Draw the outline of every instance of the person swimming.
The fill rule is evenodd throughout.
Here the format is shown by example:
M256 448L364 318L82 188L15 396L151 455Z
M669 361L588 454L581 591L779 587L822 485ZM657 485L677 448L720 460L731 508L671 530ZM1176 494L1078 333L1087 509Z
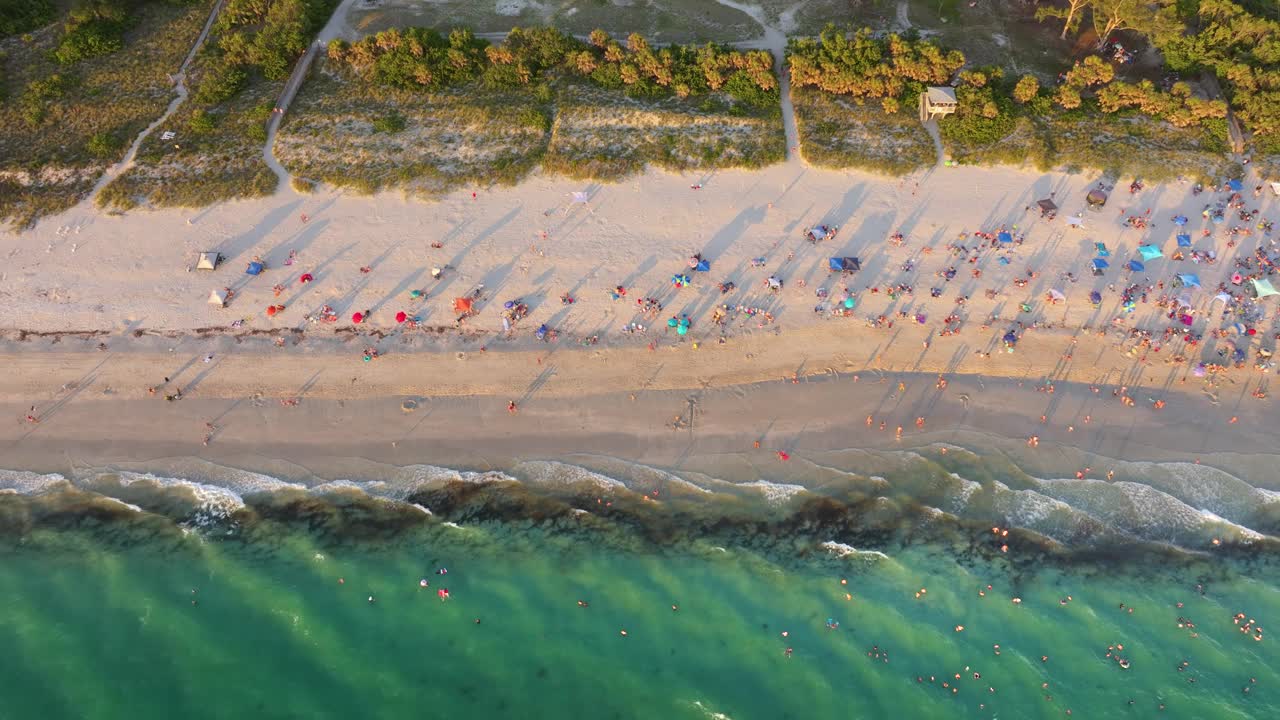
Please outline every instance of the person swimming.
M428 588L430 584L426 578L422 578L419 582L420 588Z

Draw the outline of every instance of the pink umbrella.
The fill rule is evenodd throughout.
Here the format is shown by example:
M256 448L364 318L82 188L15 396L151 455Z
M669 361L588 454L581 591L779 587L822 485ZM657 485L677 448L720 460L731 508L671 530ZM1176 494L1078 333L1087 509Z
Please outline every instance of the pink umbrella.
M406 321L407 317L406 313L402 311L396 313L395 318L397 323L402 323Z
M364 320L364 316L361 312L357 312L352 314L352 322L356 324L361 324Z

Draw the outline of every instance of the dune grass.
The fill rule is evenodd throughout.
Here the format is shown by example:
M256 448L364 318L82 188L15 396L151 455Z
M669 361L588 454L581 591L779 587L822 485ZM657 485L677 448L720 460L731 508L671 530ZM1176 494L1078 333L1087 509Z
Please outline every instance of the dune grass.
M581 179L615 180L640 171L649 165L675 171L727 168L757 168L784 160L786 151L780 109L751 110L732 104L728 96L718 95L700 99L638 99L578 82L567 82L558 89L556 115L550 142L543 164L546 170Z
M878 103L870 102L859 105L852 100L809 88L795 88L792 93L802 157L815 166L836 169L854 168L892 175L901 175L935 164L935 150L931 139L916 115L914 106L887 114Z
M556 75L528 88L494 89L475 82L433 93L391 88L362 80L319 60L277 134L275 153L285 167L305 181L324 183L370 193L393 187L415 195L434 196L463 185L514 184L536 169L582 179L617 180L651 165L677 171L729 167L758 167L785 159L785 144L779 107L747 108L722 92L696 98L632 98L618 90L601 88L582 80Z
M95 199L100 208L125 211L144 204L156 207L200 207L231 199L266 196L275 191L278 179L262 159L262 150L266 137L265 126L283 83L258 80L232 98L214 107L203 106L189 99L160 127L145 139L140 148L133 167L105 187ZM200 59L191 74L194 87L207 69ZM167 130L175 134L171 140L161 139Z
M424 196L440 194L461 185L494 182L514 184L535 167L545 151L549 132L549 105L531 91L480 92L455 88L428 95L360 82L328 71L320 60L292 106L276 138L275 155L291 173L305 181L324 183L368 194L391 186Z
M108 165L119 160L136 134L162 113L174 93L168 75L177 71L207 17L214 0L201 0L189 4L147 3L141 7L120 51L66 65L57 64L49 55L61 40L61 25L53 25L26 35L13 36L0 41L8 93L0 105L0 220L18 228L29 226L41 217L67 209L82 200Z
M1181 128L1136 112L1104 113L1087 101L1080 109L1069 111L1056 109L1036 114L1029 113L1003 120L1002 131L983 135L966 132L963 117L943 118L939 125L945 148L950 157L963 164L1032 166L1045 170L1058 168L1075 171L1094 170L1121 176L1139 176L1155 182L1186 176L1209 178L1220 176L1227 166L1227 133L1224 121L1211 120L1191 127Z

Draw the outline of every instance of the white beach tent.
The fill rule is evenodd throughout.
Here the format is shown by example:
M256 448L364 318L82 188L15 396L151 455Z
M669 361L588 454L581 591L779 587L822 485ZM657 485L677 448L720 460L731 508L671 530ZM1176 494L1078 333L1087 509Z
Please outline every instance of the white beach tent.
M1256 296L1260 299L1274 295L1280 294L1268 279L1262 278L1254 278L1252 282Z
M200 253L196 268L203 270L215 270L222 258L219 252L213 252L207 251Z
M1274 194L1280 197L1280 182L1274 182L1273 180L1270 184Z
M211 292L208 299L208 304L217 306L218 307L224 307L227 299L227 294L225 290L214 289Z
M1082 228L1084 223L1083 216L1079 215L1075 215L1067 219L1067 224L1072 227L1078 228Z

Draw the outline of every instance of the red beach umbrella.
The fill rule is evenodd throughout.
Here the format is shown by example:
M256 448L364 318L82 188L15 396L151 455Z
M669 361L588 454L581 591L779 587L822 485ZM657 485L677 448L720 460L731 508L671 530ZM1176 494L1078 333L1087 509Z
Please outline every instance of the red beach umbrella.
M355 312L352 316L352 322L356 324L361 324L364 320L364 315L359 312Z
M401 311L396 313L395 319L398 323L402 323L407 320L407 316L405 312Z
M313 274L309 273L304 273L299 279L300 284L305 284L310 282L314 280Z

